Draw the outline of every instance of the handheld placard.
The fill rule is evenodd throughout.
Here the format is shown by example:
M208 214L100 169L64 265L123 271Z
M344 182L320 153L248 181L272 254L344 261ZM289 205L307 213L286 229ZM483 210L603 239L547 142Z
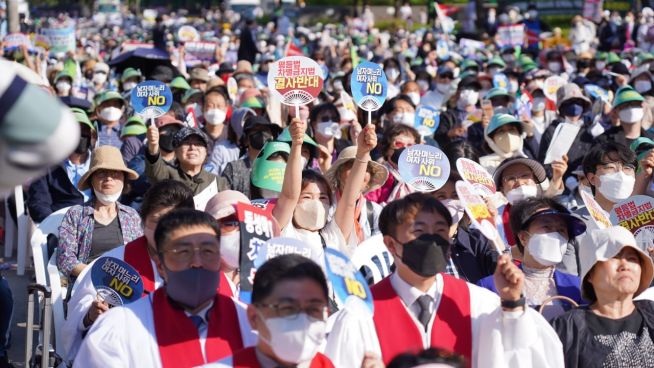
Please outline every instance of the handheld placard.
M473 224L478 228L485 237L494 243L499 254L502 254L504 251L496 241L499 236L499 234L495 225L495 220L490 212L486 203L475 191L475 189L468 183L464 181L458 181L455 185L456 191L460 201Z
M450 174L450 165L447 156L439 149L432 146L420 144L408 147L401 154L398 161L398 170L400 175L403 180L418 191L423 192L431 192L440 189L446 182Z
M378 64L367 61L363 61L356 66L351 75L351 87L353 98L357 105L363 110L368 112L368 124L371 124L371 113L381 108L386 99L388 91L388 81L382 67Z
M101 299L111 306L118 306L128 304L141 298L143 291L143 283L139 273L130 265L122 260L112 257L101 257L95 261L91 269L91 275L92 283Z
M165 114L171 107L173 100L171 89L165 83L158 81L144 81L133 88L130 97L131 105L133 106L135 113L141 116L146 120L150 120L152 125L154 125L154 119Z
M325 250L325 260L327 275L330 281L335 295L339 303L348 307L357 308L363 303L366 307L371 316L374 311L372 296L366 280L346 255L332 248L327 247Z
M647 251L648 247L654 246L654 198L644 195L635 195L615 205L610 212L610 217L611 223L621 226L629 230L634 236L638 245L642 250Z
M316 98L322 89L324 80L323 72L319 64L313 60L302 56L290 56L281 59L271 64L267 78L269 88L280 100L283 104L295 107L296 117L299 117L299 106L308 104Z
M437 108L430 106L425 105L421 105L417 107L414 120L414 126L421 136L432 136L437 129L440 123L440 112Z
M484 167L473 161L462 157L456 160L456 164L457 172L459 173L463 180L470 184L478 195L484 197L493 196L496 192L496 187L493 178Z

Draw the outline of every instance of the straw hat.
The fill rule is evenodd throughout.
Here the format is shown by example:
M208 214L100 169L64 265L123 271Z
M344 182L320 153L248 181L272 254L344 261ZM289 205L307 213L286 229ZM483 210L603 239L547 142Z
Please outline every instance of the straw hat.
M351 146L342 150L337 159L324 175L334 190L338 188L338 184L340 169L343 165L355 159L357 147L355 146ZM382 165L372 160L368 162L368 167L372 172L368 187L363 192L368 192L382 186L388 178L388 170Z
M123 171L128 179L133 180L138 179L139 175L134 171L126 167L119 149L112 146L101 146L93 151L89 170L82 177L78 183L78 187L81 191L90 188L90 182L89 180L96 171L104 169L109 170Z

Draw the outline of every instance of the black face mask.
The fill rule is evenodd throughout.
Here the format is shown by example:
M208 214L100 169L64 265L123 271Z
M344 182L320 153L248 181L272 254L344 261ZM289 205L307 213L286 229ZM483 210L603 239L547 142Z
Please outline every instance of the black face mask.
M159 143L160 148L166 152L170 152L174 151L173 142L173 138L175 134L179 129L177 126L166 126L159 129L160 134Z
M273 135L267 131L258 131L249 136L249 146L256 150L261 150L266 143L273 140Z
M91 138L87 136L82 135L80 137L78 145L74 152L78 154L83 154L87 153L91 145Z
M398 164L400 155L401 155L405 148L403 146L402 148L396 149L390 158L391 163L393 163L397 168Z
M403 245L402 262L415 273L423 277L431 277L436 275L437 273L445 271L450 247L449 241L445 240L441 236L434 234L424 234L419 237Z

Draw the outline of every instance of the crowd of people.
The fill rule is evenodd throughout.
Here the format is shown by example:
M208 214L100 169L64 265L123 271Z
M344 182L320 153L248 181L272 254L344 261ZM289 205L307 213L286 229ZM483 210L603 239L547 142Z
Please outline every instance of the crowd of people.
M25 186L27 212L36 225L60 210L67 208L51 251L68 290L61 359L73 367L415 367L430 364L451 367L654 367L653 236L647 212L654 200L654 14L650 8L625 13L599 12L594 20L575 16L567 37L541 20L535 7L489 10L478 30L468 6L458 35L453 34L452 19L437 6L433 23L417 31L376 29L370 8L343 23L297 27L279 6L268 24L220 10L205 11L200 18L164 13L147 27L128 16L123 27L99 27L88 20L63 17L30 23L28 27L76 26L75 48L61 54L25 45L1 48L4 57L31 69L40 87L67 106L79 125L80 136L68 158ZM373 314L337 300L323 260L290 253L269 259L253 274L251 298L242 299L244 243L237 205L254 204L270 210L274 236L295 239L322 256L329 247L352 259L363 243L377 242L392 263L391 272L370 283ZM323 69L324 85L314 102L296 108L282 104L268 85L268 71L275 61L293 54L311 58ZM110 255L136 268L143 283L143 298L115 308L97 293L91 270L96 260ZM465 177L455 162L462 157L476 162L491 176L498 193L485 199L498 236L490 239L476 224L455 188ZM452 170L435 191L421 192L400 173L402 152L419 143L441 149ZM352 100L351 71L363 60L380 64L388 81L386 102L370 115ZM164 82L172 90L172 107L158 118L144 119L132 104L131 91L146 79ZM191 59L191 41L182 40L182 26L194 26L199 41L215 45L206 59ZM415 113L424 105L437 110L437 128L430 134L419 128ZM165 58L122 58L133 43ZM638 203L630 212L640 225L613 219L631 198ZM3 278L0 311L11 309L11 295ZM6 367L6 318L0 325L0 354ZM523 24L522 39L505 39L505 28ZM402 8L403 17L416 22L408 5ZM0 118L8 110L0 97Z

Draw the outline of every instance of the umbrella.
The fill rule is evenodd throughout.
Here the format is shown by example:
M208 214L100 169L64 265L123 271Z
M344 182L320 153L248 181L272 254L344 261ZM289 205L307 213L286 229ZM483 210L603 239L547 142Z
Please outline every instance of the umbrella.
M175 76L179 75L179 71L173 66L170 60L170 55L165 51L155 48L137 48L121 54L112 59L108 64L116 69L118 73L129 67L141 70L144 75L149 76L157 65L164 65L172 68L174 75Z

